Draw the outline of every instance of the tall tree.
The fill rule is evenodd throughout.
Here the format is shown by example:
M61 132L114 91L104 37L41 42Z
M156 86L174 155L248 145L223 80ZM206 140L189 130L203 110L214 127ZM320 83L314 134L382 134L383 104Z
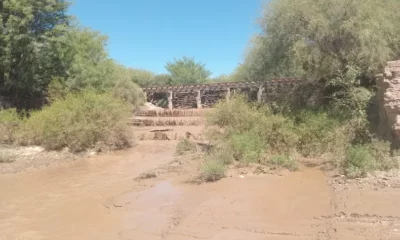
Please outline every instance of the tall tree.
M172 80L172 84L176 85L181 84L197 84L206 82L211 74L211 72L207 70L204 64L195 61L194 58L184 57L180 59L176 59L172 62L167 63L166 68L170 75Z
M243 66L247 75L255 78L264 79L270 77L286 75L295 76L305 76L310 79L332 79L344 74L350 69L360 69L362 79L367 80L376 73L380 71L386 61L400 57L400 28L398 24L400 17L398 13L400 6L400 1L396 0L296 0L272 0L266 9L260 22L262 33L256 36Z
M0 3L0 30L2 34L0 36L0 93L6 94L13 98L16 105L20 99L27 98L36 93L40 92L45 88L54 76L60 75L65 69L58 65L60 62L58 57L53 50L59 39L65 32L69 22L69 17L65 14L69 4L63 0L2 0Z

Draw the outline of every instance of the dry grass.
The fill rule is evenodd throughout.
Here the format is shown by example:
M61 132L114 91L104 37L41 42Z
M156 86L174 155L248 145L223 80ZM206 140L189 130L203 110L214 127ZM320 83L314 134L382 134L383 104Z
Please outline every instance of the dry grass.
M0 163L10 163L15 161L16 155L9 150L4 149L0 149Z
M187 139L181 139L183 140L179 141L176 147L176 154L178 155L182 155L188 153L195 153L197 151L197 147L195 143L192 142Z

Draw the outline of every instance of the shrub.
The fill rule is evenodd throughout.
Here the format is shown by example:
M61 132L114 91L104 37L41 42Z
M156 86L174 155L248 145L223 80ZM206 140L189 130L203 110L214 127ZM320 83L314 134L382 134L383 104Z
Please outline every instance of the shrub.
M341 121L332 117L325 112L302 111L294 116L296 123L296 133L298 137L297 149L303 156L310 157L317 157L327 152L343 152L349 146L351 139L347 130L347 126Z
M272 156L270 160L270 163L274 165L274 166L286 168L291 171L296 171L298 168L297 164L295 160L289 156L283 155L274 155L276 156Z
M11 151L3 149L0 149L0 163L10 163L15 161L15 157L16 157Z
M18 129L23 121L23 120L18 113L16 109L8 109L6 110L0 110L0 142L6 143L10 144L10 143L14 142L17 137L16 135L18 130Z
M197 151L197 147L195 143L192 142L185 138L178 142L177 146L176 147L176 154L178 155L182 155L186 153L193 153Z
M269 146L271 151L288 152L294 148L297 141L297 137L294 133L294 127L291 120L281 115L273 115L270 108L266 106L262 107L247 102L245 97L239 95L234 97L228 102L220 102L216 107L208 116L208 124L212 126L217 126L225 130L222 132L216 129L207 135L217 136L230 139L233 135L247 134L247 136L242 136L242 138L247 138L257 143L257 148L265 148ZM250 154L248 158L251 160L252 156L257 157L261 151L257 150ZM232 142L239 144L239 142L235 140ZM240 151L241 146L234 146L239 147L238 151ZM212 129L209 125L208 130Z
M114 96L122 99L127 102L131 103L134 107L137 107L143 104L145 96L142 90L134 83L129 79L118 79L112 89L112 92Z
M345 162L344 164L346 177L347 176L351 178L361 177L365 177L367 173L378 169L378 166L376 161L374 157L371 153L369 149L365 146L357 145L359 146L353 146L348 149L346 156Z
M396 157L394 157L391 150L391 146L390 142L383 141L375 139L373 139L370 144L367 145L367 146L376 160L379 168L379 170L387 171L399 167L399 163Z
M201 169L201 179L205 181L210 182L217 181L225 177L226 169L226 167L224 163L218 160L207 160Z
M234 154L234 158L246 164L259 162L262 155L266 148L265 143L261 137L257 134L252 132L247 132L249 133L233 134L231 137L231 144Z
M254 124L256 124L259 119L258 119L261 115L255 108L255 107L246 101L244 96L240 95L236 95L229 101L223 101L217 104L214 111L212 111L207 115L208 125L215 125L221 127L229 127L234 128L236 132L244 132L250 130Z
M345 160L344 165L344 170L346 175L351 178L364 177L368 174L367 173L379 170L386 171L394 168L398 168L398 162L396 158L392 156L390 145L390 143L374 139L368 144L351 146L347 151Z
M218 145L214 147L211 151L207 153L206 158L207 159L212 160L216 160L226 165L230 164L233 162L234 158L234 152L232 148L229 144L218 144Z
M126 103L121 100L115 98L109 94L99 94L89 91L85 91L80 93L71 93L66 95L64 99L57 100L40 111L32 112L30 117L23 126L21 143L40 145L51 150L57 150L67 147L73 151L80 151L88 149L106 150L119 149L130 146L129 135L127 120L131 113L131 107Z
M208 133L212 140L230 145L234 158L244 164L260 161L265 153L276 154L269 160L272 164L292 170L296 169L296 163L290 156L296 151L307 157L319 157L325 154L335 156L338 163L343 163L346 174L350 177L364 176L369 172L376 170L387 170L398 167L398 162L391 154L390 144L371 138L367 121L358 114L343 117L332 116L339 111L332 109L328 111L314 111L306 110L273 114L268 106L259 107L246 101L245 97L236 96L229 102L222 102L217 105L215 110L208 116Z

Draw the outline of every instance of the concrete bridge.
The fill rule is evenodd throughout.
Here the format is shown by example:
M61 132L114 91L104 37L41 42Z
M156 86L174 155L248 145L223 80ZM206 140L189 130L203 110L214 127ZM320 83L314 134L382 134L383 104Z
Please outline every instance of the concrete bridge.
M299 80L294 78L283 78L260 82L233 82L208 84L186 85L142 88L145 93L146 93L147 101L154 103L163 99L168 99L168 109L179 108L206 108L211 107L219 101L223 99L229 100L231 94L239 92L248 95L251 100L262 102L270 100L269 97L275 95L281 91L290 88L299 83Z

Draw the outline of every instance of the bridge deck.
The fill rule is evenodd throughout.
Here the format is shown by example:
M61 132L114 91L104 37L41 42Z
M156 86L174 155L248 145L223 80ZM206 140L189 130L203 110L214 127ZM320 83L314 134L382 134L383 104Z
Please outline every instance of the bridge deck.
M229 88L234 88L238 89L247 88L259 88L260 86L266 88L275 88L273 87L292 85L296 84L299 80L295 78L283 78L279 79L274 79L269 81L259 82L236 82L216 83L208 84L186 85L171 86L159 87L151 87L143 88L143 91L147 93L154 93L171 92L169 91L176 92L182 91L211 90L221 90Z

